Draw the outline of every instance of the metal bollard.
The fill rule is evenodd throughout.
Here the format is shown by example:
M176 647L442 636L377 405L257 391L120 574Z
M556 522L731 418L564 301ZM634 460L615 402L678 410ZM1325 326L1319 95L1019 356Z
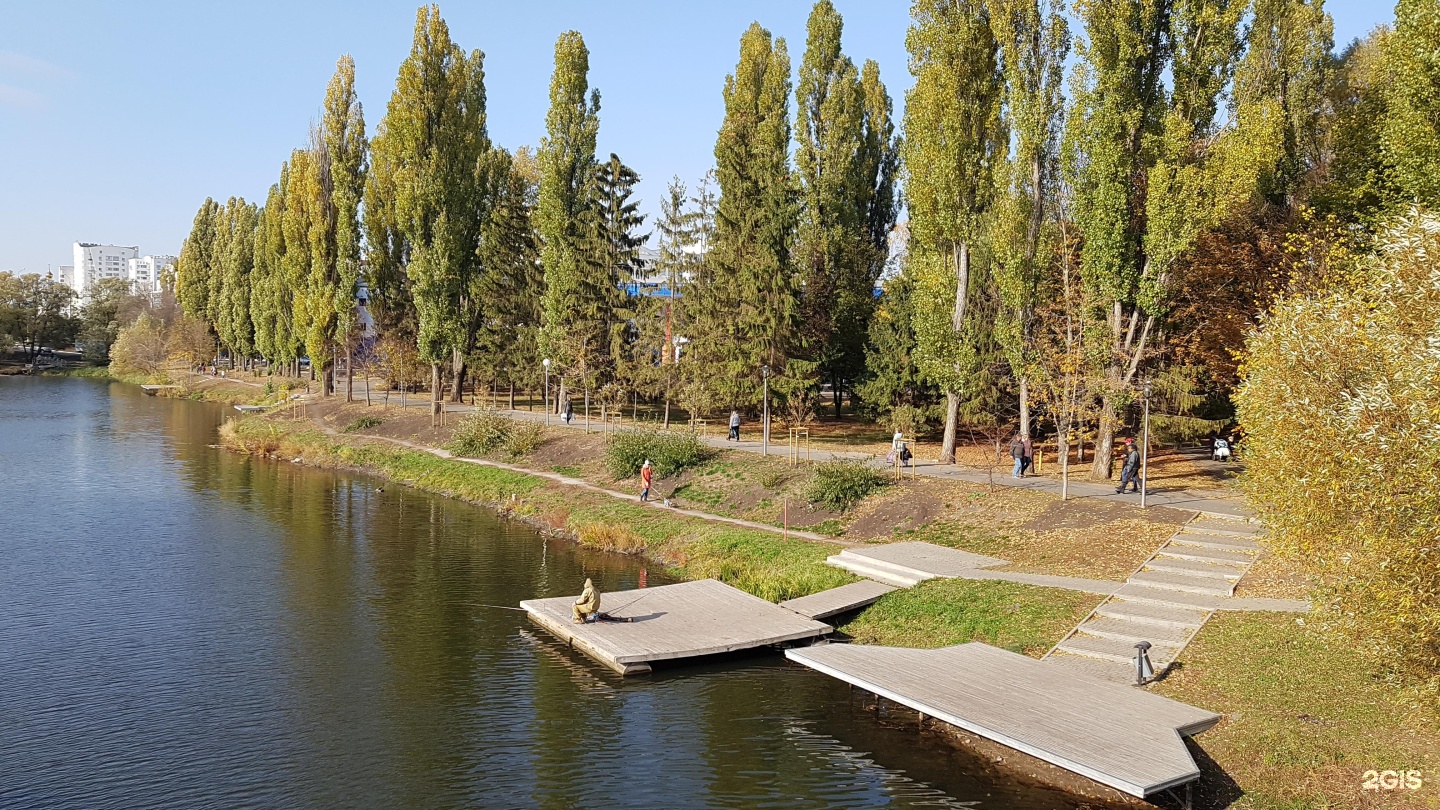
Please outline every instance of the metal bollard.
M1148 653L1152 645L1147 641L1140 641L1134 645L1137 652L1133 660L1136 666L1136 685L1142 685L1155 674Z

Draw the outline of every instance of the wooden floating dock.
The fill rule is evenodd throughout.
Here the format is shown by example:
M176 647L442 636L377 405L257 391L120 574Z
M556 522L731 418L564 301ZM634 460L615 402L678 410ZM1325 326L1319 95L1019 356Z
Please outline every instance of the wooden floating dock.
M922 713L1140 798L1197 780L1199 771L1182 739L1212 728L1222 716L1134 688L1077 675L1071 670L976 642L933 650L842 644L829 644L785 651L787 658Z
M563 641L624 676L649 672L653 662L730 652L795 641L813 639L832 632L834 628L712 579L602 594L601 611L632 621L574 624L571 610L577 596L529 600L519 603L533 621Z
M897 590L893 586L870 580L862 580L811 595L781 602L779 606L811 619L819 620L851 611L872 604L886 594Z
M267 407L256 405L238 405L234 405L235 410L245 413L256 413L265 411Z
M148 395L155 396L160 390L180 388L176 385L141 385L140 387L143 392Z

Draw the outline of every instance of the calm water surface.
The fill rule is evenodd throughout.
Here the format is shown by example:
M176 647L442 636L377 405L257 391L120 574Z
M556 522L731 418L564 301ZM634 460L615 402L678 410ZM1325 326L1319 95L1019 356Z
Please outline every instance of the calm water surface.
M0 808L460 807L897 807L1066 808L1078 803L1062 794L985 776L969 756L900 722L878 719L844 684L765 655L676 668L623 681L559 646L518 613L483 606L574 593L587 575L608 591L636 586L640 561L584 551L460 503L365 479L228 454L211 447L225 410L218 406L145 397L132 387L87 380L0 378Z

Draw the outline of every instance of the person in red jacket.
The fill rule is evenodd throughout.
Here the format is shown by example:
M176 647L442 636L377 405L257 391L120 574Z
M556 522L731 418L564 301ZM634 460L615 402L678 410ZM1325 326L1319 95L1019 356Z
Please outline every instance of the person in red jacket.
M643 464L641 471L641 482L642 490L640 498L642 502L648 502L653 478L653 469L650 461L647 459Z

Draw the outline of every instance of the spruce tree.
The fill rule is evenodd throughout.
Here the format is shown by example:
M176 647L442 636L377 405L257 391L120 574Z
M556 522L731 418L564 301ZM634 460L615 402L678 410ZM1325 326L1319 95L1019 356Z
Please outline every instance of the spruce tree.
M507 383L512 393L515 387L537 382L539 362L537 342L542 315L543 274L539 261L539 250L532 221L538 191L539 173L534 157L523 147L513 155L497 148L497 184L493 205L480 242L480 260L485 269L475 296L484 308L471 361L496 384Z
M998 59L998 45L990 26L988 4L975 0L917 0L912 8L913 23L905 39L916 83L907 94L903 146L912 237L910 259L931 269L923 277L930 282L954 283L947 292L943 287L916 285L928 297L940 294L951 301L948 332L934 311L917 312L916 333L924 372L947 393L947 412L940 461L953 464L963 390L972 377L974 346L965 340L967 310L979 273L972 273L972 256L997 193L997 177L1007 140L1001 116L1003 82ZM933 264L927 252L934 252L941 265Z

